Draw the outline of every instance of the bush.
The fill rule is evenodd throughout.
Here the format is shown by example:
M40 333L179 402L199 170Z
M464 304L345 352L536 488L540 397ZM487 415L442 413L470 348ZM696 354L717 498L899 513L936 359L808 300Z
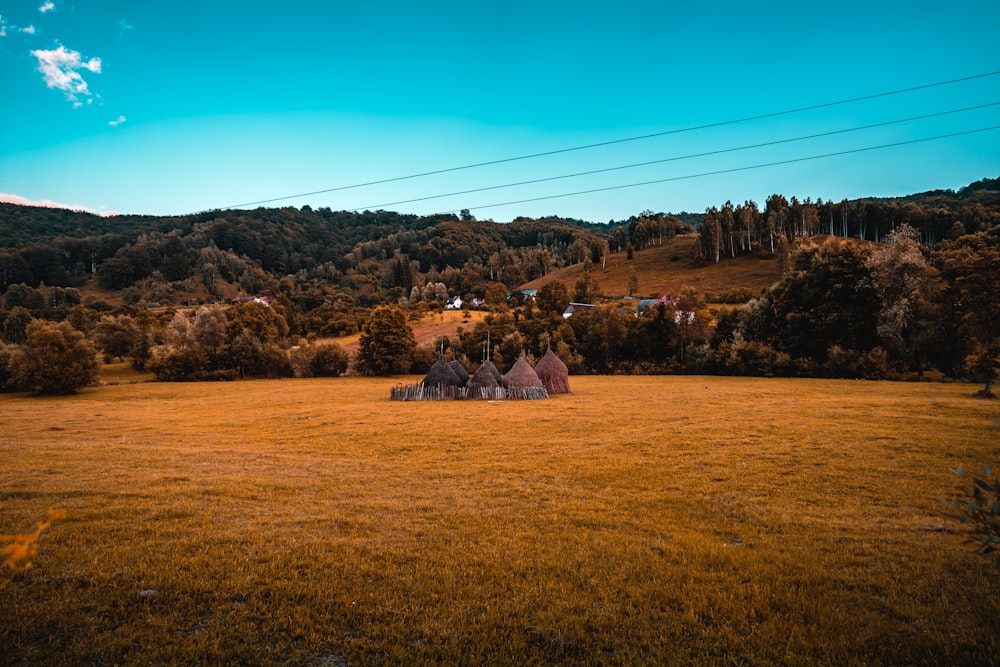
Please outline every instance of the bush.
M872 380L893 379L896 374L886 351L881 346L862 354L852 350L845 349L838 345L834 345L828 348L827 360L823 365L824 376L838 378L860 378Z
M291 377L295 374L287 354L275 343L262 341L245 330L225 346L225 360L221 359L212 368L233 369L242 378L273 378Z
M15 351L8 364L13 383L17 390L39 394L64 394L73 393L95 382L98 377L98 365L95 349L83 334L66 322L54 323L36 320L26 327L26 342Z
M262 345L254 364L249 370L245 377L262 377L270 379L294 377L294 371L286 353L282 348L273 343L267 343Z
M337 343L322 343L297 347L290 354L290 362L296 375L303 378L314 377L335 377L344 374L348 367L349 359L348 355Z
M723 292L719 297L722 303L731 304L747 303L756 296L752 289L745 287L735 287Z
M972 522L974 530L972 538L977 544L975 552L984 555L989 555L1000 551L1000 478L990 481L990 470L984 466L981 470L981 475L975 475L973 479L972 497L968 500L954 500L950 503L944 502L960 512L957 517L962 523ZM964 478L964 469L960 466L952 472ZM1000 557L996 558L996 567L1000 571Z
M173 382L192 381L200 378L203 373L207 371L209 362L207 354L200 347L194 346L183 345L164 350L157 350L153 352L149 361L146 365L147 369L153 372L156 380L161 381Z
M313 375L317 377L335 377L343 374L347 371L349 359L348 355L337 343L326 343L315 346L315 353L312 362L311 367Z
M8 346L0 342L0 393L14 390L11 381L12 378L9 366L15 348L12 346Z
M438 360L440 352L438 346L432 343L425 343L427 344L418 345L414 350L412 358L411 367L409 371L415 374L421 374L426 373L431 366Z
M795 375L794 367L792 360L788 354L776 350L767 344L756 341L744 341L740 335L735 335L733 342L724 342L720 344L717 357L717 361L723 373L731 375L744 375L770 377Z

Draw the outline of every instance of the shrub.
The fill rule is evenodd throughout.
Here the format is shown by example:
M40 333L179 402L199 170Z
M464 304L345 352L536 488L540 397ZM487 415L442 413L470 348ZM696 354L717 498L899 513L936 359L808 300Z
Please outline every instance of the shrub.
M313 354L312 345L300 345L291 349L289 353L289 360L296 376L302 378L312 377L311 372L311 363Z
M225 347L226 359L225 364L221 361L213 367L236 370L241 378L273 378L290 377L294 375L294 370L287 354L276 344L272 342L263 342L258 338L252 335L247 331L243 331Z
M975 553L989 555L1000 551L1000 478L990 480L990 470L985 466L981 468L981 474L973 477L972 497L968 500L954 500L950 503L945 502L960 513L956 517L963 523L972 522L974 530L972 538L977 544ZM964 478L964 469L960 466L952 472ZM1000 571L1000 557L996 558L996 567Z
M838 378L857 378L858 355L856 351L847 349L837 345L833 345L828 348L826 362L823 364L824 374L829 377Z
M348 355L337 343L322 343L302 346L290 351L289 360L296 375L303 378L314 377L335 377L344 374L348 367L349 359Z
M824 375L828 377L841 378L861 378L873 380L890 379L896 376L893 366L885 349L878 347L862 354L856 351L845 349L838 345L834 345L828 348L827 360L823 365Z
M767 344L756 341L744 341L740 335L735 335L733 342L724 342L720 344L717 359L724 373L732 375L744 375L770 377L794 375L792 360L788 354L776 350Z
M722 293L719 297L723 303L730 304L747 303L756 296L752 289L745 287L734 287Z
M9 363L13 355L14 347L5 345L0 341L0 393L7 391L12 391L14 388L11 383L11 375Z
M311 364L312 374L317 377L335 377L343 374L347 371L349 359L348 355L337 343L324 343L315 346L315 353Z
M432 343L427 343L416 346L413 353L411 365L409 371L415 374L421 374L426 373L431 366L436 362L440 354L438 346Z
M199 346L181 345L164 350L155 350L146 366L158 381L177 382L197 380L208 369L209 361L208 356Z

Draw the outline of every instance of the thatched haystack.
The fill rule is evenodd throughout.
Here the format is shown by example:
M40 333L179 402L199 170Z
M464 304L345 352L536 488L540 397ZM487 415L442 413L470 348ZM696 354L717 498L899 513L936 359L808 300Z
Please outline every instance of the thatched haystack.
M485 361L470 378L469 385L470 390L493 389L500 386L498 378L499 373L494 365L489 361Z
M550 394L570 393L568 378L568 369L565 363L549 348L546 353L536 365L534 369L546 390Z
M537 374L522 355L504 377L503 380L503 386L509 390L520 390L535 387L542 387L543 385Z
M487 359L483 365L486 366L498 384L498 385L502 385L502 377L500 372L491 360Z
M430 387L444 386L449 387L455 387L464 386L464 383L459 380L451 366L446 362L442 356L434 363L421 383L422 385Z
M449 364L462 386L467 385L471 377L462 364L456 360L452 360Z

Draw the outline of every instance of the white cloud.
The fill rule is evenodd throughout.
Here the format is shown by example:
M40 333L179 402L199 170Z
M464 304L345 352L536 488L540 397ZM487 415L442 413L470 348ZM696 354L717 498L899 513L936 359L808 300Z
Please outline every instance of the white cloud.
M16 204L16 205L64 209L75 211L88 211L87 207L76 205L69 205L63 204L49 200L42 200L36 201L17 195L4 193L0 193L0 203Z
M125 123L127 119L124 115L121 115L116 119L108 122L109 126L113 127L117 127Z
M19 195L4 193L0 193L0 203L5 203L26 206L61 209L72 210L70 211L91 213L103 217L113 217L122 215L121 211L113 210L104 210L103 206L96 210L80 205L68 205L46 199L40 200L32 200Z
M13 32L18 33L22 33L31 35L35 35L37 31L35 25L29 25L25 27L18 27L20 26L10 24L4 16L0 14L0 38L8 36L9 33L8 28Z
M56 50L35 50L30 53L38 59L38 71L42 73L47 86L64 92L67 100L73 102L76 107L83 106L80 97L87 97L87 103L91 102L92 93L79 70L87 70L94 73L101 73L101 58L84 59L79 52L67 49L60 45Z
M48 0L43 4L39 7L38 11L44 14L55 9L54 3L50 0Z

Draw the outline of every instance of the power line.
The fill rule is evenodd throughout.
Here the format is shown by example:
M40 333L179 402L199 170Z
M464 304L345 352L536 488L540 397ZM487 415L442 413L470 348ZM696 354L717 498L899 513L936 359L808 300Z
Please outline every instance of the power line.
M808 161L907 145L966 135L1000 129L1000 125L996 125L977 129L899 142L798 158L789 159L767 163L680 176L621 185L590 189L574 192L530 198L519 200L464 208L468 210L479 210L589 194L692 179L702 177L720 175Z
M459 191L351 208L345 209L351 211L376 210L386 207L421 202L455 196L502 189L615 171L695 158L704 157L789 143L841 134L953 114L1000 105L1000 101L973 106L866 125L761 143L648 161L573 173Z
M407 180L482 167L590 149L600 147L701 130L720 127L826 108L938 87L993 76L1000 74L999 70L954 79L842 100L764 114L642 135L531 154L482 162L349 185L335 187L309 192L225 206L221 210L253 206L298 198Z

